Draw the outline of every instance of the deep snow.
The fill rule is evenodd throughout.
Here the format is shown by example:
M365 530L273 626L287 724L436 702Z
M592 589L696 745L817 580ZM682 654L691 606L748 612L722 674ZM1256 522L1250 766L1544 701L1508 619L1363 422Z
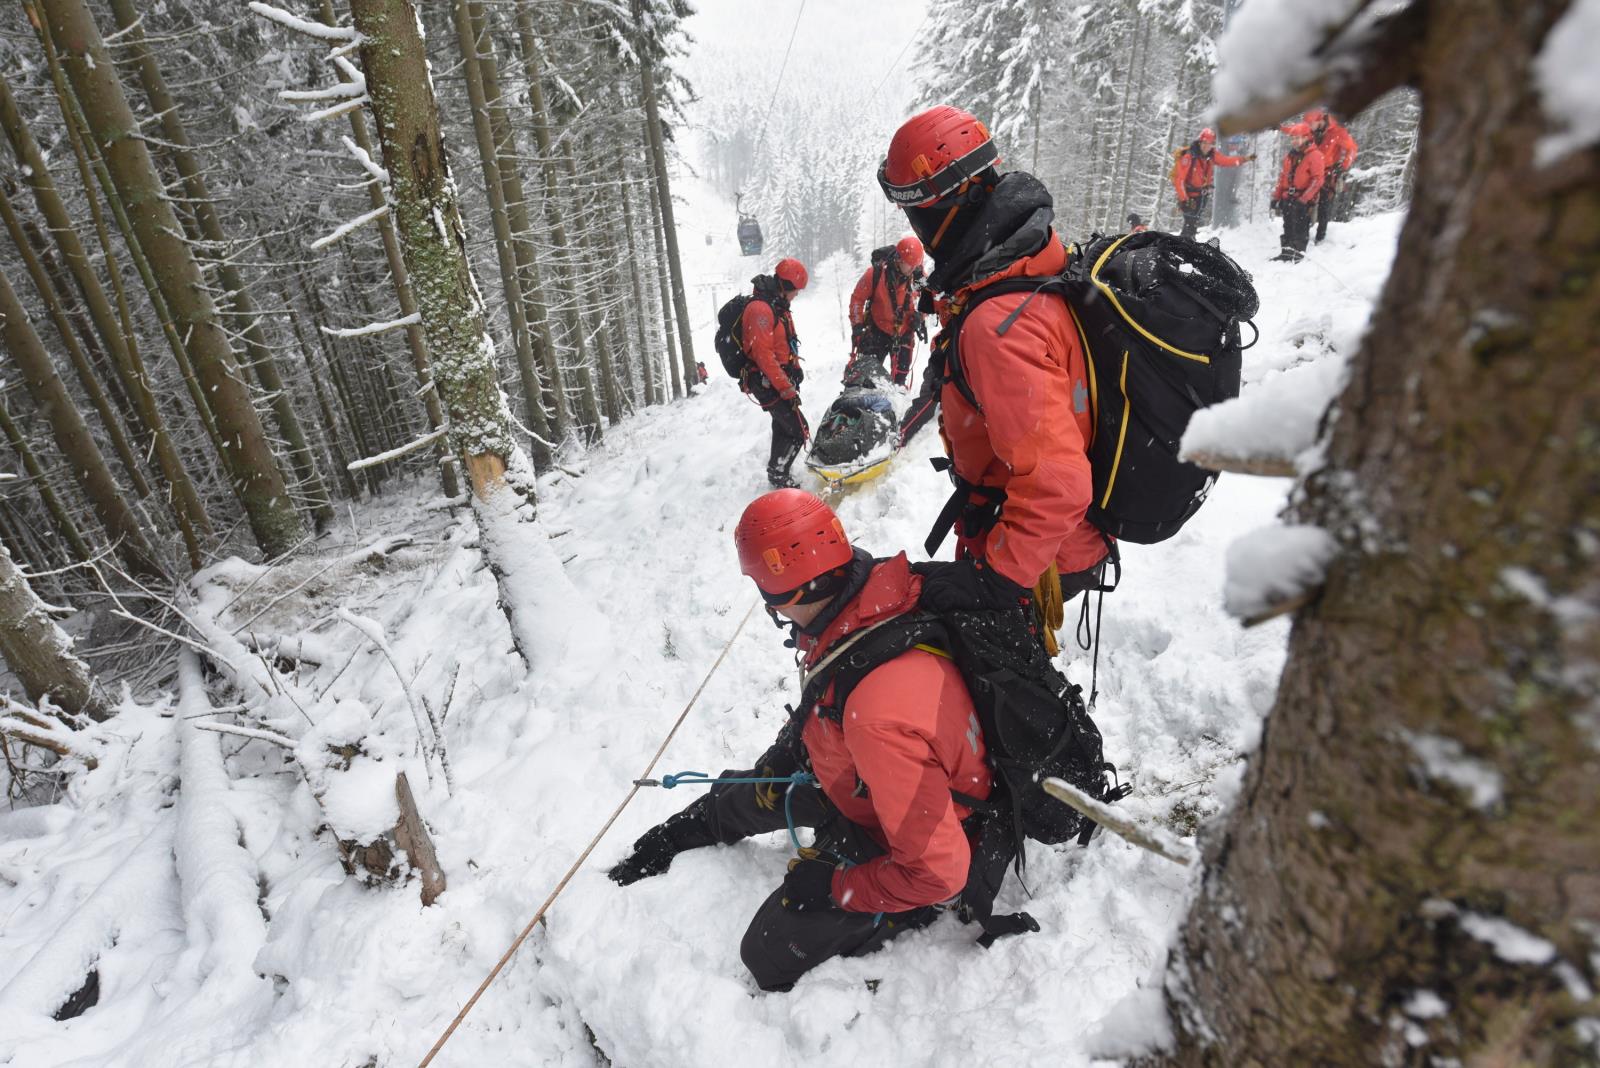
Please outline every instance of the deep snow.
M0 1063L19 1065L414 1065L625 793L755 597L736 567L730 531L745 503L762 491L768 420L717 369L709 331L714 306L766 262L734 256L731 212L698 184L684 183L686 222L715 243L688 242L699 354L716 375L698 397L641 413L541 483L540 519L523 533L545 537L582 601L539 621L528 674L515 659L472 519L423 508L434 490L421 482L360 508L319 552L272 572L233 560L205 574L193 614L254 678L245 694L313 760L328 746L368 733L367 752L350 770L302 776L279 747L223 737L230 786L219 799L260 875L268 939L253 963L274 991L213 981L218 932L199 937L170 850L186 824L168 809L182 794L174 702L126 709L100 731L106 755L54 809L0 816ZM1104 835L1088 849L1030 847L1027 888L1009 882L1002 905L1032 911L1045 930L984 950L950 917L867 958L826 963L788 995L758 995L742 972L736 949L749 914L780 877L790 847L782 835L682 856L667 874L620 890L603 877L636 834L693 798L687 789L642 792L435 1063L676 1065L808 1063L820 1054L842 1064L1097 1063L1162 1038L1161 970L1193 889L1194 874ZM1197 519L1165 545L1126 548L1124 588L1105 600L1097 714L1109 756L1137 786L1127 810L1188 836L1225 802L1274 696L1288 625L1243 629L1222 611L1223 557L1235 537L1271 522L1285 500L1287 481L1225 475ZM1277 236L1263 225L1222 235L1262 288L1261 343L1246 355L1246 391L1353 352L1386 271L1400 221L1391 215L1336 226L1301 266L1269 263ZM795 690L791 655L759 610L739 636L658 770L737 767L768 745ZM341 871L325 818L349 834L370 833L393 817L393 770L407 770L451 884L433 908L421 908L416 885L371 890ZM845 494L835 504L852 538L882 554L919 545L948 488L925 461L939 446L928 430L882 479ZM794 309L806 361L805 409L815 422L835 394L846 346L842 309L861 265L823 263ZM398 671L439 711L458 672L445 725L456 790L429 781ZM111 927L117 940L100 955L101 1004L70 1023L51 1022L38 982L71 988ZM233 642L296 637L317 660L273 680ZM341 607L384 626L395 666L336 611ZM1088 683L1089 659L1069 642L1062 662L1074 680ZM416 542L370 559L360 548L402 531ZM49 956L61 932L78 932L76 956ZM1316 374L1325 396L1340 376Z

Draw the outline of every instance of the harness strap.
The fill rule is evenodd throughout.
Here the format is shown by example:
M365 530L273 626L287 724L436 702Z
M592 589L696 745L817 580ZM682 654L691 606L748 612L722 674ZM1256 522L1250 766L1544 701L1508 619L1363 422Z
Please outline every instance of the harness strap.
M967 481L954 472L953 463L946 457L934 457L929 461L935 469L947 472L954 485L954 490L939 513L923 546L930 557L935 555L958 520L966 519L963 531L970 538L991 528L998 520L1006 495L1004 488L987 486ZM975 495L984 499L978 503L972 500Z

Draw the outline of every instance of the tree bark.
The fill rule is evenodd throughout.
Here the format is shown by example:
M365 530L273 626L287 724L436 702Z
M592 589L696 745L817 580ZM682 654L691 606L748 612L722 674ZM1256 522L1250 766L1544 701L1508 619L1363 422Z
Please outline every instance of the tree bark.
M636 48L640 67L641 95L645 105L647 134L664 234L683 363L684 378L686 383L695 381L695 360L676 227L655 84L651 42L646 40L643 0L632 0L632 10L637 29Z
M4 188L0 185L0 214L46 311L67 353L81 386L97 414L120 463L139 497L148 496L151 491L118 417L69 320L52 282L24 234Z
M490 102L485 88L480 39L473 23L481 23L481 16L475 20L470 0L452 0L452 12L459 48L462 55L484 185L488 200L502 285L524 400L524 412L534 433L547 438L549 434L540 400L540 385L535 367L532 336L527 319L527 303L517 262L507 210L505 177L490 116Z
M1588 1064L1595 1053L1573 1022L1594 1015L1595 933L1600 930L1600 770L1595 665L1600 662L1600 443L1600 153L1593 144L1541 169L1533 157L1546 125L1532 66L1567 0L1464 1L1417 9L1424 31L1407 42L1424 101L1416 193L1387 286L1338 404L1324 470L1306 485L1297 518L1327 528L1342 544L1321 596L1297 618L1277 701L1225 828L1207 847L1208 870L1170 982L1178 995L1179 1063L1219 1065ZM1495 952L1494 924L1519 927L1521 952ZM1416 1010L1418 991L1430 991L1441 1011Z
M0 403L0 428L28 475L71 554L70 563L91 559L94 554L55 492L48 477L28 443L4 406Z
M117 553L133 576L161 581L166 577L149 545L135 512L127 503L93 437L56 372L48 354L4 272L0 270L0 336L35 403L50 424L56 444L84 490Z
M105 347L113 359L138 408L158 464L169 487L169 502L183 532L192 567L200 567L202 544L213 536L209 517L173 443L157 405L129 324L131 316L117 314L94 272L89 256L79 239L38 146L23 121L5 78L0 74L0 120L38 208ZM116 269L109 261L109 242L103 226L98 227L108 254L108 268L116 282ZM85 189L98 224L99 216L92 189Z
M663 331L668 357L672 394L673 398L684 397L695 380L693 372L683 378L677 352L669 289L668 269L664 243L665 224L660 209L659 186L653 181L646 185L651 209L651 229L655 252L655 280L657 284L657 297L660 310L660 324Z
M508 412L496 378L493 345L466 252L465 237L440 129L437 104L411 0L351 0L355 27L362 36L360 54L382 149L383 164L390 176L395 222L433 360L435 378L448 411L451 434L457 449L465 456L470 483L480 500L493 495L502 483L514 449Z
M445 429L443 410L436 388L432 384L432 368L422 324L414 323L404 329L428 420L430 433ZM392 216L386 214L377 222L402 318L418 312ZM445 496L453 499L461 494L454 461L448 442L442 438L435 451L438 458L441 487ZM371 159L374 155L374 148L362 110L356 109L348 113L353 142ZM368 185L370 205L375 209L386 204L384 188L376 181ZM332 0L320 0L320 19L331 27L337 23ZM349 81L348 75L340 68L340 81Z
M34 594L4 545L0 545L0 655L11 672L16 675L36 707L46 697L61 710L103 721L112 714L85 664L73 654L70 640L52 620L44 603Z
M161 130L191 206L200 235L218 250L215 264L231 312L243 325L242 336L246 354L262 389L268 393L274 417L288 447L289 460L319 530L334 518L331 499L277 365L246 283L227 253L228 243L198 160L194 157L179 110L167 88L156 59L146 43L139 16L130 0L109 0L129 60L134 64L154 115L159 117Z
M68 79L98 151L123 202L137 242L149 262L175 326L179 328L221 435L221 458L262 552L270 558L288 552L299 540L301 525L263 428L237 372L231 348L206 289L202 273L183 237L163 186L91 14L80 0L40 0L51 38L60 51Z

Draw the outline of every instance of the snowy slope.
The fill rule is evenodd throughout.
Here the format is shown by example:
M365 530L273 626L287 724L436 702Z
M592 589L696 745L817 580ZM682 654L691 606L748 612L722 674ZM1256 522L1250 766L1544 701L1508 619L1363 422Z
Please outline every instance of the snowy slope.
M730 531L745 503L763 489L768 420L719 372L709 339L713 309L759 266L731 253L731 212L699 185L684 185L686 231L714 235L687 243L698 351L715 376L699 397L642 413L542 483L540 526L590 610L557 620L523 676L469 521L422 509L429 487L375 501L317 554L268 573L238 561L212 569L196 610L250 636L302 634L320 664L303 664L271 699L275 722L307 751L369 731L369 755L332 785L308 782L274 745L224 739L232 785L217 797L260 870L268 940L253 962L275 993L218 1000L213 958L236 943L207 944L186 918L167 807L181 790L173 708L131 706L103 730L107 757L78 779L68 804L0 819L0 1064L35 1065L414 1065L626 792L756 597L736 568ZM782 836L683 856L666 875L620 890L603 877L636 834L693 798L687 790L642 792L442 1054L437 1064L665 1065L804 1063L822 1053L842 1064L1092 1063L1161 1038L1160 974L1194 876L1117 841L1029 852L1028 892L1011 882L1002 905L1031 910L1045 930L983 951L953 918L901 939L874 957L827 963L787 995L756 995L736 951L747 917L780 877L789 849ZM1220 611L1223 557L1233 538L1273 519L1288 488L1283 480L1224 477L1199 517L1166 545L1127 548L1124 588L1106 601L1097 717L1111 758L1138 787L1127 807L1187 834L1222 804L1274 694L1287 625L1244 631ZM1223 236L1262 287L1261 343L1246 356L1251 387L1321 365L1320 389L1357 343L1392 253L1397 217L1343 225L1299 267L1268 263L1277 239L1264 227ZM795 690L791 656L758 609L739 636L658 770L736 767L768 745ZM451 887L431 909L419 906L415 887L367 890L342 872L324 818L354 836L392 820L392 770L404 767L432 828ZM883 479L836 502L851 536L881 554L919 545L948 487L925 463L938 438L927 432ZM859 265L815 264L812 285L794 306L806 364L805 406L814 423L833 396L846 347L842 310ZM441 708L453 671L460 672L445 726L457 790L429 783L396 671L333 611L340 606L381 622L412 688ZM40 1016L40 983L72 989L99 944L52 958L52 945L89 904L111 916L117 944L101 955L101 1005L65 1024ZM416 540L377 564L352 552L399 531ZM1062 661L1075 680L1088 683L1088 658L1071 647Z

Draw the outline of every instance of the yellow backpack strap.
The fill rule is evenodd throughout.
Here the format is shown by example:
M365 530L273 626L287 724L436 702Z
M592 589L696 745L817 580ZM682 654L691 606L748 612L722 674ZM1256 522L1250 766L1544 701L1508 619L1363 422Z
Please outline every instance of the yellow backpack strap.
M1060 653L1060 647L1055 633L1064 625L1064 605L1057 567L1053 562L1040 577L1034 589L1034 607L1047 653L1052 659Z

